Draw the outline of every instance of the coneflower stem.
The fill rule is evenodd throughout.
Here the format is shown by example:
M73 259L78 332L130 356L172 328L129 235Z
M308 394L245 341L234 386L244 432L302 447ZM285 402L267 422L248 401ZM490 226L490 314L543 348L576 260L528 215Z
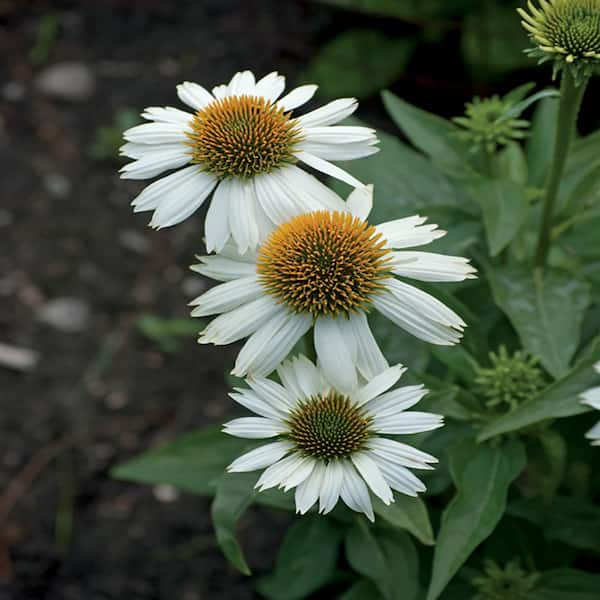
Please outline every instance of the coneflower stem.
M587 79L576 86L573 76L568 68L563 70L561 86L559 112L558 116L553 158L546 191L536 253L534 261L534 266L539 268L544 266L550 246L550 238L555 205L559 189L567 159L570 146L575 133L577 118L587 83Z
M312 328L303 336L304 348L304 353L307 358L316 364L316 351L314 343L314 332Z

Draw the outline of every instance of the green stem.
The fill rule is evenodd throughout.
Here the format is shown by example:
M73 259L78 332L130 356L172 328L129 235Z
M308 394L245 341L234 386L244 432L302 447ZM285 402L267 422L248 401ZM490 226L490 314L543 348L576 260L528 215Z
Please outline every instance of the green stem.
M558 116L553 158L544 203L536 253L534 263L535 267L544 267L550 244L550 236L555 205L560 184L568 156L569 148L575 133L577 118L587 83L587 79L576 87L573 76L567 67L563 72L561 87L559 112Z

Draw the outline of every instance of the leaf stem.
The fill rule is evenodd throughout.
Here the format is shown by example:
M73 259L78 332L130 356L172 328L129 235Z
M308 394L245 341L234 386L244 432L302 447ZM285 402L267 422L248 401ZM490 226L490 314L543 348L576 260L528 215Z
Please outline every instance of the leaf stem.
M577 118L587 83L587 79L577 86L569 69L564 69L561 84L560 103L552 164L546 191L536 253L533 266L541 267L545 264L550 245L550 237L554 210L560 184L568 156L569 148L575 133Z

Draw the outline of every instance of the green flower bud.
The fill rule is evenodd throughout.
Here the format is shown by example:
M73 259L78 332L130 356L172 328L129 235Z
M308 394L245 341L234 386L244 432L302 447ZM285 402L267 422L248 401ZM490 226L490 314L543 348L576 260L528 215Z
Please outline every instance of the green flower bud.
M539 574L536 573L528 574L521 569L518 559L509 562L503 570L498 564L491 560L485 560L484 572L480 576L473 579L471 583L480 592L475 596L476 600L528 600L539 578Z
M512 410L522 403L537 395L547 384L545 377L535 358L530 356L525 351L518 351L510 355L504 346L500 346L497 353L490 353L490 361L492 366L488 368L478 368L475 380L478 393L486 399L486 405L491 408L497 407L503 404L507 405Z
M517 9L522 19L522 23L536 47L525 51L530 55L539 59L540 63L549 60L554 60L554 74L564 68L570 68L577 85L594 73L600 72L600 0L538 0L539 4L537 8L528 0L529 12L521 8Z

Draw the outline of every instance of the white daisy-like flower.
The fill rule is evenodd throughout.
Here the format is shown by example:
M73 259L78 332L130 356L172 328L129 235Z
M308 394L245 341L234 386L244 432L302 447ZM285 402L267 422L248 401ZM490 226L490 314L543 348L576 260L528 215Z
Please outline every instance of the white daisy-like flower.
M195 271L223 282L192 301L192 316L218 315L200 334L199 343L228 344L250 336L238 355L233 373L238 376L267 376L286 357L300 338L314 326L314 344L318 360L328 379L337 389L346 392L357 388L359 374L367 381L389 367L367 323L367 311L374 309L411 334L432 344L453 345L460 340L465 323L457 314L431 295L399 280L397 276L432 282L459 281L474 277L474 269L465 258L404 249L424 245L446 234L434 225L425 225L426 218L413 216L370 227L365 220L373 203L371 186L356 189L347 200L348 212L318 211L298 216L279 226L256 251L240 255L228 246L221 255L199 257L201 262L191 268Z
M394 501L393 490L412 496L426 490L425 486L409 469L432 469L429 463L436 463L438 459L407 444L385 437L430 431L443 425L443 416L425 412L409 411L428 391L421 385L403 387L388 391L398 381L405 369L398 365L388 368L368 383L349 393L341 392L328 383L323 372L304 356L283 362L277 369L282 385L265 378L247 378L250 389L237 388L230 397L259 416L238 418L226 424L223 431L233 436L256 439L276 438L272 442L258 447L236 459L227 469L231 472L245 472L265 469L255 485L261 491L278 486L286 492L294 487L297 513L304 514L319 500L319 512L325 514L332 510L340 498L350 508L374 520L373 510L369 490L387 505Z
M581 395L581 399L583 403L588 405L600 411L600 386L588 390ZM587 432L586 437L591 440L591 445L600 446L600 420L592 429ZM600 362L597 362L594 367L597 372L600 373Z
M257 81L251 71L237 72L228 84L215 87L211 93L197 83L185 82L176 87L179 99L194 110L190 113L171 107L148 107L141 115L152 123L141 124L124 132L126 143L121 149L122 154L135 160L121 169L121 177L131 179L149 179L171 170L177 170L146 187L133 201L134 211L154 211L150 225L156 229L171 226L184 220L197 210L214 190L213 198L207 214L205 227L208 252L220 251L231 236L241 253L256 246L272 228L299 214L325 208L341 211L341 199L297 164L301 163L356 187L362 186L360 181L329 161L357 159L375 153L377 140L374 130L364 127L334 125L356 111L357 101L353 98L338 99L299 117L292 117L291 111L308 102L317 90L317 85L304 85L293 89L282 98L286 79L274 72Z

